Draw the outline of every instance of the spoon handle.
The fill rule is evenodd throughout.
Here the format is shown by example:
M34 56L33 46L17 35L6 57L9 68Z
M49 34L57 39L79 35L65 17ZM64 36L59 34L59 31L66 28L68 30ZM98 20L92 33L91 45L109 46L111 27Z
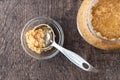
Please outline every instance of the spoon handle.
M73 52L62 47L55 42L53 42L52 46L53 46L59 50L61 52L73 63L80 68L86 71L95 72L97 72L97 70L91 65L80 56Z

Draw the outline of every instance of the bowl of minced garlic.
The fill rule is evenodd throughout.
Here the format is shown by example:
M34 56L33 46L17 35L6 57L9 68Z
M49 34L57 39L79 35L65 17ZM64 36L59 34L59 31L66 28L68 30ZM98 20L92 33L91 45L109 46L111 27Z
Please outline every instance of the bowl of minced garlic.
M84 0L80 8L79 9L77 17L77 21L78 29L81 35L88 43L97 48L105 50L111 50L120 49L120 0Z
M120 0L99 0L99 2L95 3L97 4L92 7L91 17L92 15L91 21L93 29L97 34L98 32L98 35L109 40L115 40L120 39Z
M47 49L43 49L46 47L45 41L46 37L46 28L43 27L48 26L49 26L53 29L55 33L55 37L56 43L57 43L62 46L63 46L64 40L64 34L62 28L56 21L51 18L47 17L39 17L32 19L26 23L22 31L21 36L21 44L23 48L23 49L27 54L36 59L42 60L47 59L49 59L53 57L59 53L59 51L53 47L50 47L50 48L46 50Z

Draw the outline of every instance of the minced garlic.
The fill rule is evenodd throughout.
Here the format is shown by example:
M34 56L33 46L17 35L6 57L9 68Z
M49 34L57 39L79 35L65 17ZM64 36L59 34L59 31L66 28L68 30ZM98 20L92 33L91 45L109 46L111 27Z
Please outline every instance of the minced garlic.
M45 35L45 31L41 29L37 29L37 30L34 29L29 31L26 33L26 41L28 45L28 46L31 50L36 52L37 53L39 54L43 51L41 50L44 46L45 48L45 43L44 39Z
M102 36L107 38L108 39L112 40L113 39L119 39L120 37L120 0L99 0L99 1L92 9L92 20L93 30L94 28L95 32L99 32Z

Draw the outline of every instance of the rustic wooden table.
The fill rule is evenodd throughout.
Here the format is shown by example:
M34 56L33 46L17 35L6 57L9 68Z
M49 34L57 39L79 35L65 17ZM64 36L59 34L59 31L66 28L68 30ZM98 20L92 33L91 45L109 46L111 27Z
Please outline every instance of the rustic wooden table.
M0 80L120 80L120 50L116 51L103 51L95 48L91 46L83 40L83 39L79 34L77 30L76 21L77 12L83 0L0 0L0 52ZM74 65L65 57L61 54L59 54L55 57L51 59L43 61L41 61L34 59L26 54L22 48L21 45L20 39L21 31L23 27L27 21L38 16L47 16L51 17L60 23L64 31L65 37L64 47L73 51L77 53L83 57L93 65L101 71L98 73L85 72Z

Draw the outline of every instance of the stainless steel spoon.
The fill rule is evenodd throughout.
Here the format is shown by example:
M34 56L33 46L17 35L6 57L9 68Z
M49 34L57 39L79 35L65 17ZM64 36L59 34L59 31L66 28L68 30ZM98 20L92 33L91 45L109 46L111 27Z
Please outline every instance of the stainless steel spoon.
M73 63L80 68L86 71L94 72L98 72L98 70L96 69L85 60L80 56L73 52L69 50L62 47L55 42L55 35L53 30L49 25L45 24L41 24L37 26L36 25L35 29L42 28L40 29L45 29L46 31L45 41L46 47L42 49L45 50L52 48L50 47L55 47L57 49L62 53Z

